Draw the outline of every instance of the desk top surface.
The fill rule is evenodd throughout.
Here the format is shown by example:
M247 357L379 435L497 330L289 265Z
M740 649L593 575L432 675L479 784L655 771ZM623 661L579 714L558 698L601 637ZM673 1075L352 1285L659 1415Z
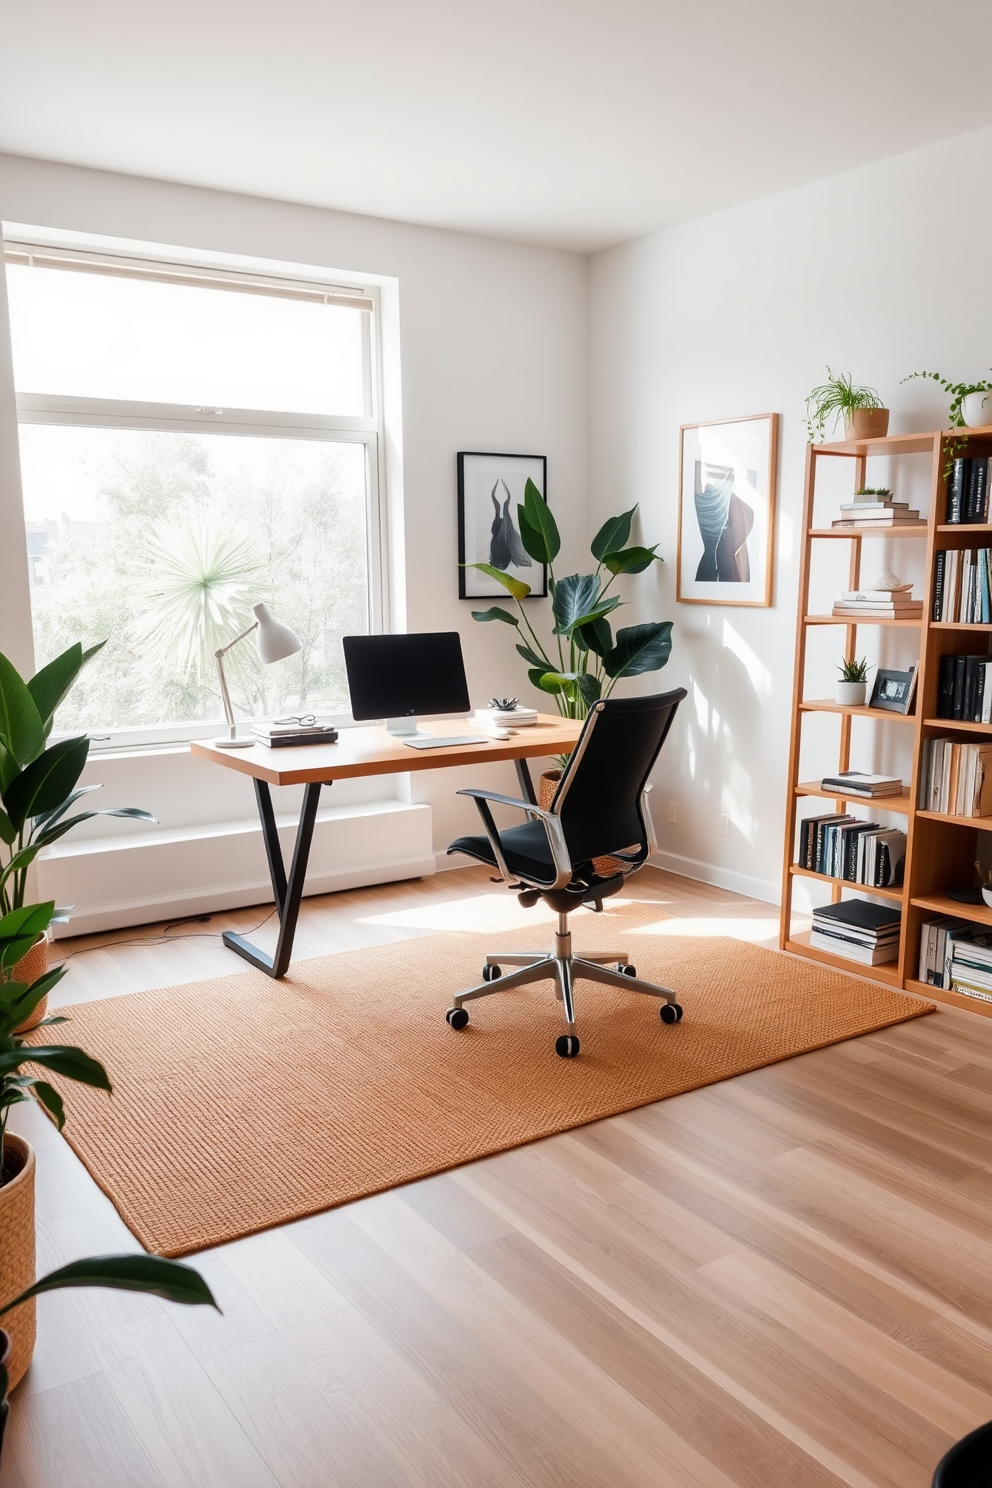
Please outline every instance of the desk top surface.
M384 725L341 729L336 743L270 748L260 744L233 750L219 748L209 741L193 741L190 746L192 754L273 785L288 785L382 774L401 773L530 757L551 756L571 750L579 738L583 721L539 714L538 724L520 729L503 741L481 734L468 719L447 719L428 722L423 730L433 735L465 736L478 732L482 743L416 750L388 735Z

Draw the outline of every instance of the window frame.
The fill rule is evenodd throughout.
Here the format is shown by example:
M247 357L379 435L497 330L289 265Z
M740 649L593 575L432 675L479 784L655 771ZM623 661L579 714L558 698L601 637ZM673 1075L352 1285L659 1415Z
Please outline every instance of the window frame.
M20 237L3 243L5 261L32 267L107 274L346 306L367 314L367 333L363 338L366 416L329 415L97 398L15 391L18 424L32 424L240 436L362 444L366 452L366 549L368 557L369 626L373 634L388 629L388 580L384 457L380 299L376 285L345 286L326 280L228 270L190 260L153 259L32 243ZM122 726L89 733L92 753L171 748L194 739L211 737L226 727L221 712L216 719L140 726ZM350 713L340 713L331 720L339 726L353 723Z

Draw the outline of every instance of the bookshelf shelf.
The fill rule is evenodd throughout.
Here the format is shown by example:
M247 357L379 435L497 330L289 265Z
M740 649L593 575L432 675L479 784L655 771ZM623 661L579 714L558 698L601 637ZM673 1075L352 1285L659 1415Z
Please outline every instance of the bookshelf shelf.
M807 451L794 680L794 703L789 763L780 947L798 955L990 1017L992 1005L918 981L921 926L935 915L952 915L992 928L992 908L961 904L937 887L971 882L977 833L992 833L992 818L961 817L917 808L917 784L924 742L937 731L961 740L992 740L992 725L937 717L940 666L943 656L986 649L979 637L992 638L992 624L931 621L936 555L939 549L992 546L992 524L947 523L949 461L959 457L960 430L937 431L810 446ZM828 698L806 697L808 639L824 624L843 628L844 658L854 660L861 626L900 627L919 636L916 713L906 715L863 706L841 705ZM848 538L848 591L858 590L878 561L861 541L862 537L926 536L922 617L918 619L810 614L809 594L815 541ZM906 820L904 887L881 889L820 875L795 863L798 821L802 802L810 797L835 803L823 809L876 815L892 811ZM854 719L899 723L912 729L912 772L899 796L872 798L834 795L818 781L803 781L800 774L804 720L815 714L835 714L839 720L836 773L850 768ZM853 895L900 906L902 923L898 962L869 967L810 947L808 935L793 932L793 894L798 881L817 881L832 904ZM819 507L817 475L845 460L852 476L852 492L867 485L868 459L906 455L926 459L931 491L928 518L920 523L839 528L829 525L836 512ZM992 428L968 431L967 459L992 458Z
M800 796L810 796L851 805L859 804L876 811L889 811L904 815L908 814L912 795L907 787L902 792L873 798L861 795L846 796L823 788L821 782L801 782L795 786L795 793Z

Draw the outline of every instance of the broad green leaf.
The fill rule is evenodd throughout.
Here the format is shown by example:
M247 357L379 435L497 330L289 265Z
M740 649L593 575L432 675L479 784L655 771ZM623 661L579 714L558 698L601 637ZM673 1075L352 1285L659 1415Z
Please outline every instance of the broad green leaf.
M551 564L560 550L561 540L557 525L544 498L529 478L525 483L524 502L517 507L518 525L525 548L531 557L543 564Z
M558 633L566 633L569 627L579 618L595 608L601 589L601 583L598 575L592 574L583 575L573 574L560 578L556 583L552 606Z
M66 968L61 965L29 985L13 981L0 983L0 1039L7 1038L33 1013L40 1001L64 976Z
M561 690L557 685L545 685L544 678L556 675L553 673L549 673L542 664L542 667L530 669L527 674L532 685L540 690L554 694L558 694Z
M27 868L37 855L42 844L36 843L27 846L12 855L0 874L0 888L4 885L9 877Z
M563 693L569 697L575 697L577 690L577 674L551 671L543 673L539 684L542 689L550 693Z
M494 579L510 592L515 599L522 600L530 594L530 586L525 583L486 563L476 563L463 566L479 570Z
M58 1130L62 1131L65 1124L65 1108L61 1097L51 1085L41 1080L35 1080L33 1084L33 1092L38 1101L50 1114L54 1120Z
M573 638L581 648L591 651L601 658L606 656L613 646L612 630L608 621L602 617L578 627L573 631Z
M105 1069L100 1062L88 1055L80 1048L72 1046L25 1046L20 1049L0 1052L0 1078L26 1063L36 1064L68 1079L110 1092L112 1088Z
M592 555L601 563L606 555L622 548L628 539L634 514L637 509L636 505L631 510L608 520L601 528L593 540L591 546Z
M15 829L5 811L0 808L0 838L7 846L12 845L17 835L17 829Z
M19 773L20 768L14 756L5 747L0 741L0 795Z
M33 818L35 831L40 827L46 827L56 821L84 795L95 790L103 788L99 783L78 787L57 807L52 811L45 813L40 813Z
M12 967L31 947L52 921L54 900L43 903L25 906L12 911L0 919L0 967Z
M519 627L519 620L509 612L498 606L493 606L485 611L475 611L471 612L473 619L480 622L501 621Z
M542 669L542 671L547 669L549 664L547 658L542 657L529 647L523 644L517 644L516 647L518 654L533 667Z
M592 674L587 672L582 672L577 675L577 688L587 708L600 699L602 689L600 680Z
M42 753L45 741L43 725L32 695L8 658L0 652L0 740L21 767L25 766Z
M187 1305L211 1305L220 1310L207 1283L193 1268L161 1257L140 1253L134 1254L97 1256L78 1260L49 1273L0 1308L0 1316L32 1297L58 1289L95 1286L151 1294L172 1302Z
M105 816L154 822L157 820L148 812L140 808L126 807L106 809L81 813L46 827L34 837L34 846L39 849L57 840L79 823L98 816Z
M625 550L612 551L603 557L603 564L613 574L637 574L648 568L653 561L661 561L656 552L657 544L650 549L642 546L633 546Z
M28 765L3 794L4 804L12 823L19 829L28 817L44 814L60 806L74 789L87 760L89 741L85 735L61 741L47 749L38 758Z
M83 649L78 641L38 671L26 684L34 700L43 725L49 726L55 711L70 689L83 663Z
M657 670L665 665L670 656L672 622L654 622L619 630L616 637L616 644L604 660L605 671L612 678L617 679Z

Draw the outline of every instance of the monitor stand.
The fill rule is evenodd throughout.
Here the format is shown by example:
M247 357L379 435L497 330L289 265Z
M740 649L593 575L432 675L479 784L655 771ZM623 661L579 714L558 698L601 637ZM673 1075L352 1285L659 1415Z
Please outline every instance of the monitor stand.
M415 716L404 716L387 719L386 724L387 733L391 736L403 739L414 737L426 737L419 728Z

